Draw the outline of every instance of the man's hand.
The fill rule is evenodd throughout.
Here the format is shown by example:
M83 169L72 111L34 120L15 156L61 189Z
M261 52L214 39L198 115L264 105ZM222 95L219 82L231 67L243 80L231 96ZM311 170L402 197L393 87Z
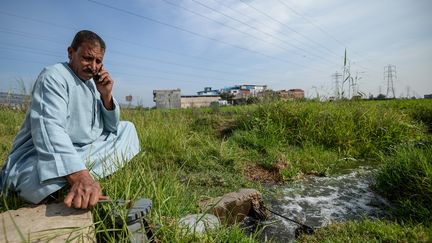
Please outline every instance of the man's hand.
M96 87L100 94L104 105L107 110L111 110L114 109L113 104L112 95L112 91L114 82L105 68L102 66L101 70L99 72L100 79L96 82Z
M70 192L67 195L64 200L65 206L69 208L71 207L84 209L95 206L99 200L108 199L108 197L103 195L99 183L94 180L91 176L87 170L82 170L71 174L66 177L71 186Z

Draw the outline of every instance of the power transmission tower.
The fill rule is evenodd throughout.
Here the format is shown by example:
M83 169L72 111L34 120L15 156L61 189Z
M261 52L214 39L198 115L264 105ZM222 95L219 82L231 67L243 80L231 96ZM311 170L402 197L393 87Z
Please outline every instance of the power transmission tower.
M388 81L387 82L387 90L386 97L388 98L390 92L393 96L393 98L397 98L395 96L394 83L394 79L396 79L396 68L394 65L390 65L389 63L389 65L384 67L384 80Z
M336 72L330 77L332 77L335 83L335 99L338 99L342 98L340 97L341 93L340 89L340 85L339 81L340 79L343 75L337 72Z

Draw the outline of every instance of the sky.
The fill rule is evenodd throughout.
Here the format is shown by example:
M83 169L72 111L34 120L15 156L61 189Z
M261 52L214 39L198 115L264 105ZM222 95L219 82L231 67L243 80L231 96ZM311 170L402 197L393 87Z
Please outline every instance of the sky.
M396 97L421 97L432 92L432 4L431 0L371 0L355 1L333 0L169 0L80 0L72 1L42 0L36 1L2 0L0 4L0 91L23 92L25 85L27 92L43 67L67 60L67 49L77 31L84 29L92 30L102 37L107 45L104 61L104 66L115 80L114 95L120 103L126 103L125 95L133 95L133 103L153 107L153 89L181 89L181 95L193 95L207 87L217 89L242 84L266 85L273 90L300 88L304 90L307 97L330 97L336 94L335 72L343 74L345 49L347 58L346 66L356 84L355 91L348 91L348 82L344 87L345 95L358 91L366 95L387 94L388 86L386 67L392 64L393 85ZM338 88L342 92L341 77Z

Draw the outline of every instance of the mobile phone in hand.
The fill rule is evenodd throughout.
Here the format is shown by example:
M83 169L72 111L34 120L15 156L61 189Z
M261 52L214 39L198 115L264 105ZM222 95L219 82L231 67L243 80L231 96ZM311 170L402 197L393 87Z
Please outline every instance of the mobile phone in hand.
M103 64L100 69L98 71L93 77L93 79L96 83L99 82L101 77L100 72L102 70Z

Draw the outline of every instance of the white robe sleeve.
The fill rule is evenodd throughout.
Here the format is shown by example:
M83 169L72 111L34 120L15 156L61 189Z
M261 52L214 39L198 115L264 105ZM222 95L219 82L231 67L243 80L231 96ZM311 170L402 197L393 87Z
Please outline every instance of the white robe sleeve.
M117 101L116 101L113 96L113 105L114 109L112 110L107 110L103 104L102 99L99 104L103 119L104 125L104 130L110 132L117 132L118 127L120 118L120 108Z
M40 75L37 80L33 91L33 95L30 112L32 138L38 155L38 162L37 167L39 178L41 182L52 179L65 176L78 171L86 169L85 163L78 154L69 136L66 131L66 125L68 112L68 90L66 84L53 77L54 76L45 74Z

